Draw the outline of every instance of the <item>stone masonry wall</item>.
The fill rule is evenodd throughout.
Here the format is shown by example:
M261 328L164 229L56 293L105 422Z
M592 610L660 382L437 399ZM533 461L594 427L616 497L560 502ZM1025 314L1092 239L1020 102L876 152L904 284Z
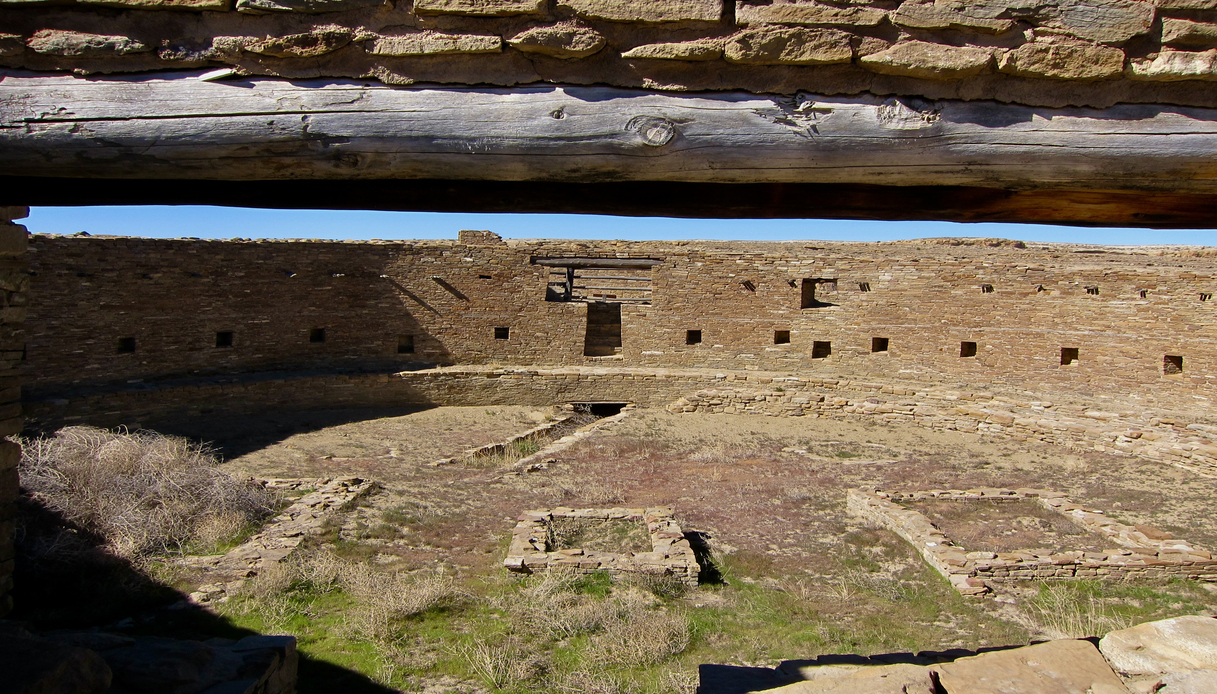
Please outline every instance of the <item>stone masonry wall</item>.
M935 98L992 99L1038 105L1107 105L1122 101L1214 106L1217 92L1198 85L1217 78L1217 7L1212 0L1049 0L1038 3L999 0L402 0L0 0L0 67L102 73L228 68L239 75L270 75L288 78L343 77L407 84L519 85L532 83L597 84L667 90L743 90L768 93L897 94Z
M1217 378L1216 251L1211 249L1109 248L1001 242L778 243L510 241L467 234L467 242L208 241L35 236L31 244L34 302L28 321L28 396L34 400L72 399L100 389L129 389L160 381L277 371L388 372L439 364L710 369L724 373L760 370L830 379L894 379L967 391L1030 390L1046 401L1078 393L1110 395L1161 411L1205 412ZM622 305L621 355L583 356L588 304L545 300L550 269L532 260L565 257L651 258L652 303ZM805 279L815 284L814 303L803 309Z
M13 570L16 505L19 487L17 466L20 456L20 446L3 438L19 433L22 427L20 396L20 373L18 369L24 359L24 336L22 332L28 276L24 263L27 235L25 227L11 222L29 215L25 207L0 207L0 618L4 617L12 607L11 591Z

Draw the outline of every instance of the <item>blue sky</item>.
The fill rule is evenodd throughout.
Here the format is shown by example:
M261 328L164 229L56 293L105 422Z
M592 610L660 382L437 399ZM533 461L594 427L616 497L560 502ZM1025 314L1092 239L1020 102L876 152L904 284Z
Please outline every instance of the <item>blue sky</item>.
M983 223L841 221L837 220L699 220L551 214L479 214L309 210L277 210L206 206L112 206L33 208L30 217L22 222L34 233L69 234L79 232L147 237L377 239L455 239L459 229L488 229L508 238L569 238L642 240L693 239L748 240L818 240L873 241L947 236L998 237L1023 240L1125 245L1160 244L1217 245L1217 230L1156 230Z

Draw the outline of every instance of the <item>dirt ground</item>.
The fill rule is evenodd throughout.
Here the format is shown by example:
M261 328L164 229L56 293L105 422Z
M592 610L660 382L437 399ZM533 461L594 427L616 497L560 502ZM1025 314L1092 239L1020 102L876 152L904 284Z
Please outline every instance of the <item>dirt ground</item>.
M375 479L385 486L351 517L344 531L353 539L380 542L383 562L402 561L418 566L439 562L464 570L486 570L500 561L505 539L521 510L560 505L579 507L672 505L685 529L707 532L720 547L751 553L773 573L825 577L825 556L833 555L846 534L863 527L845 512L845 489L864 486L896 491L980 486L1039 487L1066 492L1072 499L1126 522L1154 526L1208 548L1217 548L1217 528L1211 522L1211 502L1217 483L1159 463L1089 452L1079 453L1053 446L984 439L976 435L844 420L724 415L672 414L662 410L641 410L614 427L558 454L544 470L514 474L468 465L430 466L431 461L529 429L553 413L546 408L500 407L437 408L296 430L301 421L327 422L325 414L295 415L297 422L277 421L280 432L269 443L253 423L230 436L213 438L222 451L242 452L224 463L229 472L265 476L361 475Z

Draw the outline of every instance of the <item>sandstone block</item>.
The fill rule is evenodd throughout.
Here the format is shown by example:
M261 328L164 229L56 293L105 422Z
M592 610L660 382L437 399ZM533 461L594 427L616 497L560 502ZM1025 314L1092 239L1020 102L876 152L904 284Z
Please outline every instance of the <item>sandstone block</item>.
M467 34L450 34L438 32L421 32L416 34L379 37L368 42L365 49L370 53L376 55L401 56L424 55L498 53L502 51L502 40L499 36Z
M415 0L414 9L417 14L447 14L495 17L521 15L539 15L545 13L547 6L546 0Z
M1211 669L1202 669L1183 672L1169 673L1150 683L1156 685L1152 688L1145 691L1155 692L1159 691L1163 694L1210 694L1217 691L1217 670ZM1161 688L1156 687L1160 684Z
M19 256L26 252L28 245L28 236L27 229L23 225L11 224L0 222L0 256Z
M384 0L237 0L236 7L238 12L253 14L261 14L275 12L290 12L310 14L345 11L378 6L384 4Z
M520 51L540 54L563 59L576 59L586 57L594 54L603 48L606 42L604 37L592 29L573 22L566 22L555 25L536 27L525 30L507 40L508 44Z
M1048 642L1011 650L992 652L960 659L937 667L942 688L949 692L965 692L972 694L1124 694L1128 691L1091 642L1076 640L1061 640Z
M96 652L86 649L57 645L9 626L0 635L0 671L5 672L5 687L8 692L69 692L73 694L101 694L110 690L113 675L104 660ZM4 605L0 603L0 614L3 614Z
M0 206L0 222L21 219L29 216L29 206ZM13 35L2 35L5 36L15 36Z
M1138 0L1070 0L1058 4L1049 12L1053 18L1044 25L1059 27L1080 38L1106 44L1118 44L1148 32L1155 18L1155 8L1152 3Z
M910 664L854 667L846 666L827 666L800 668L800 674L808 680L767 691L773 694L932 694L937 691L929 668Z
M741 0L736 3L736 23L743 25L764 24L876 26L889 14L882 9L858 5L841 7L808 0L795 0L786 2L766 4L755 4Z
M716 22L722 18L722 0L558 0L557 8L570 10L581 16L612 21L653 23L687 21Z
M1127 629L1111 632L1101 639L1099 648L1114 669L1128 675L1152 675L1206 668L1217 669L1217 619L1198 616L1185 616L1141 624Z
M993 58L991 49L949 46L919 41L908 41L897 44L886 50L860 57L859 63L867 69L877 73L929 79L957 79L977 74L989 67Z
M43 29L36 32L27 43L28 47L39 53L51 55L78 57L106 57L151 51L152 47L125 36L115 35L106 35L50 29Z
M100 5L123 8L146 10L179 10L202 11L227 11L230 6L230 0L77 0L82 4Z
M905 2L890 17L893 23L903 27L926 29L959 29L990 33L1002 33L1014 27L1014 20L996 17L1001 8L996 10L985 4L976 4L936 0L917 2Z
M21 36L16 34L0 33L0 57L5 57L18 54L25 50L25 46ZM0 219L4 219L3 214L0 214ZM17 217L9 217L12 219Z
M1201 52L1173 51L1165 51L1149 57L1130 61L1126 74L1129 79L1153 81L1209 80L1217 79L1217 49Z
M1162 17L1162 43L1181 46L1210 46L1217 43L1217 25L1209 22L1194 22L1187 19L1173 19L1169 17Z
M723 47L715 41L694 41L681 43L661 43L638 46L622 53L622 58L676 60L693 61L704 61L715 60L723 55Z
M766 27L741 31L730 38L724 47L724 55L728 62L759 65L774 64L805 65L828 64L850 62L853 53L849 35L838 30Z
M1119 49L1083 43L1033 43L1025 44L1000 56L998 64L1000 71L1020 76L1078 80L1104 79L1120 74L1124 68L1124 53Z
M330 53L343 47L350 43L353 37L352 31L345 29L321 29L304 33L265 39L249 45L244 49L250 52L277 57L313 57Z

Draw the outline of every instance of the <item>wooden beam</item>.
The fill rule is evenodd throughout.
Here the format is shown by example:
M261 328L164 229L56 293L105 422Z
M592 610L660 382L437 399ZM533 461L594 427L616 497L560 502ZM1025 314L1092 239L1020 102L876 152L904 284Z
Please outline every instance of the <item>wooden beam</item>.
M251 180L300 179L441 179L475 181L534 181L539 189L554 182L594 183L628 181L720 183L811 183L898 186L959 186L1014 190L1125 190L1207 195L1217 193L1217 109L1122 104L1103 110L1035 108L994 102L934 101L863 96L786 98L737 93L681 94L594 87L450 88L403 88L356 81L289 81L266 79L202 82L187 73L79 78L7 71L0 82L0 175L36 177Z
M547 257L545 258L533 258L531 263L542 266L570 268L633 268L648 269L663 262L661 260L645 258L598 258L576 257Z

